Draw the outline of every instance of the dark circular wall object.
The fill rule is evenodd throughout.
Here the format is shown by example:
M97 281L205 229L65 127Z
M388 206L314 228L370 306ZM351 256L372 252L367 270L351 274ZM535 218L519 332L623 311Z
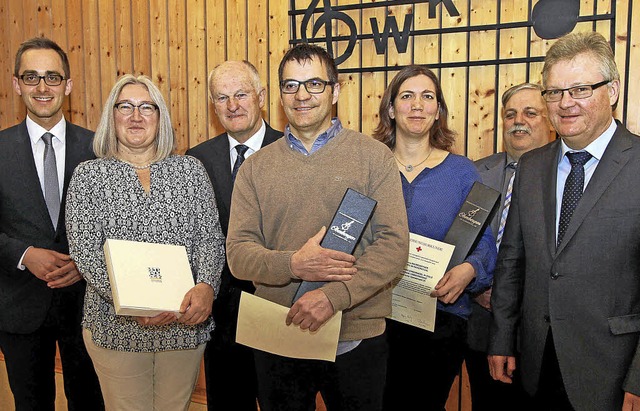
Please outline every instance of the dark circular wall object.
M535 33L542 39L554 39L571 32L577 24L580 10L580 4L579 0L540 0L533 8L531 18Z

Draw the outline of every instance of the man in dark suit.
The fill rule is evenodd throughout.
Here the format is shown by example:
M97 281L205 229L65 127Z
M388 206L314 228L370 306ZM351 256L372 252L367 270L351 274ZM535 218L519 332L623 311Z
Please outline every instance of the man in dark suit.
M523 155L518 164L509 216L500 249L491 302L493 313L489 351L489 362L492 377L508 383L516 366L520 368L524 388L532 395L536 410L640 410L640 189L640 139L612 117L620 90L619 75L610 45L599 33L571 33L559 39L548 51L543 68L544 98L547 104L549 118L560 139ZM521 341L519 363L515 359L518 327Z
M261 117L261 111L264 106L266 91L261 84L259 74L254 66L247 61L227 61L214 68L209 76L210 95L217 116L226 132L185 152L202 161L209 175L214 189L222 229L226 237L228 226L234 175L243 160L264 146L283 136L282 132L272 129ZM253 293L255 289L250 281L239 280L233 276L226 264L223 270L220 290L214 301L213 314L216 326L204 355L208 409L218 411L232 410L236 411L257 410L257 383L252 350L245 346L234 343L240 295L242 291Z
M64 386L69 410L104 410L98 381L82 339L81 323L85 284L68 254L64 217L64 199L69 180L77 164L93 157L91 145L93 133L65 121L61 107L65 97L72 89L67 56L55 42L44 38L34 38L21 44L16 56L13 86L16 93L21 96L27 109L27 118L21 123L0 132L0 347L4 355L10 385L15 401L16 410L53 411L55 404L55 377L54 370L57 342L60 352L64 377Z
M503 143L505 151L477 160L475 164L484 183L502 193L501 205L491 223L492 232L496 235L498 250L503 232L505 219L508 214L512 186L517 164L522 154L550 142L550 125L548 121L546 104L541 95L542 87L531 83L522 83L513 86L504 92L502 99ZM468 348L464 358L470 382L473 411L489 411L512 410L514 402L524 409L526 402L519 381L509 385L493 380L489 372L487 356L489 329L491 322L491 288L475 297L472 307L472 314L468 321Z

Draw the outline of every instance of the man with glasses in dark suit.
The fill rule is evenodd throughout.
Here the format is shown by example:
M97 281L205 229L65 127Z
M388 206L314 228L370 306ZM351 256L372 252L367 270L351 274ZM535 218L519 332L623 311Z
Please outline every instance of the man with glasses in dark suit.
M72 90L68 58L63 50L54 42L45 38L33 38L22 43L16 55L13 88L22 99L27 109L26 119L16 126L0 131L0 347L3 353L16 410L53 411L55 407L55 370L56 342L60 351L68 409L80 411L104 409L100 388L92 363L85 349L81 333L81 323L85 283L69 256L64 217L64 200L69 180L77 164L94 157L91 147L93 132L65 121L62 109L63 100Z
M620 79L611 45L597 32L571 33L557 40L546 53L542 76L549 119L560 139L523 155L518 164L509 214L499 252L491 301L493 316L489 349L489 367L494 379L509 383L515 369L519 367L524 388L533 398L534 409L566 411L574 410L623 411L640 409L640 192L640 139L612 117L620 92ZM516 337L519 333L521 344L516 364Z

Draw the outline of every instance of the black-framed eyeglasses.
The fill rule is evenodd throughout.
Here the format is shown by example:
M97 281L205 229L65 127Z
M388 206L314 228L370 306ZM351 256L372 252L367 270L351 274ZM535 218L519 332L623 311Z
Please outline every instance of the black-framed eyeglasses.
M63 76L57 73L48 73L42 76L41 76L36 73L25 73L19 76L25 85L31 86L35 86L39 85L40 81L44 80L46 85L51 86L57 86L61 84L63 80L67 80Z
M138 105L135 105L129 102L119 102L114 105L114 108L117 109L120 114L127 116L133 114L136 108L138 108L139 113L144 116L150 116L156 113L159 108L156 104L146 102Z
M301 84L303 84L307 92L311 94L320 94L324 92L327 85L333 86L335 82L318 79L311 79L304 81L300 81L291 79L280 81L280 88L283 94L293 94L297 93Z
M561 100L565 91L567 91L572 98L577 99L582 99L590 97L593 95L593 90L598 88L611 82L611 80L606 80L593 84L589 84L574 86L569 88L561 89L553 89L543 90L542 93L543 98L548 102L556 102Z

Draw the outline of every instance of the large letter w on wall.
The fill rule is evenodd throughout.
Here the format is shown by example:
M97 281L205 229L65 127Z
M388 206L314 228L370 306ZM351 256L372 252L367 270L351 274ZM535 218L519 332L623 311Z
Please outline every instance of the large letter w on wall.
M376 51L376 53L380 55L385 54L390 31L392 32L394 40L398 53L405 53L407 49L411 26L413 19L413 13L405 14L405 18L402 33L400 33L395 16L387 16L385 22L384 28L382 33L379 32L377 18L373 17L370 19Z

